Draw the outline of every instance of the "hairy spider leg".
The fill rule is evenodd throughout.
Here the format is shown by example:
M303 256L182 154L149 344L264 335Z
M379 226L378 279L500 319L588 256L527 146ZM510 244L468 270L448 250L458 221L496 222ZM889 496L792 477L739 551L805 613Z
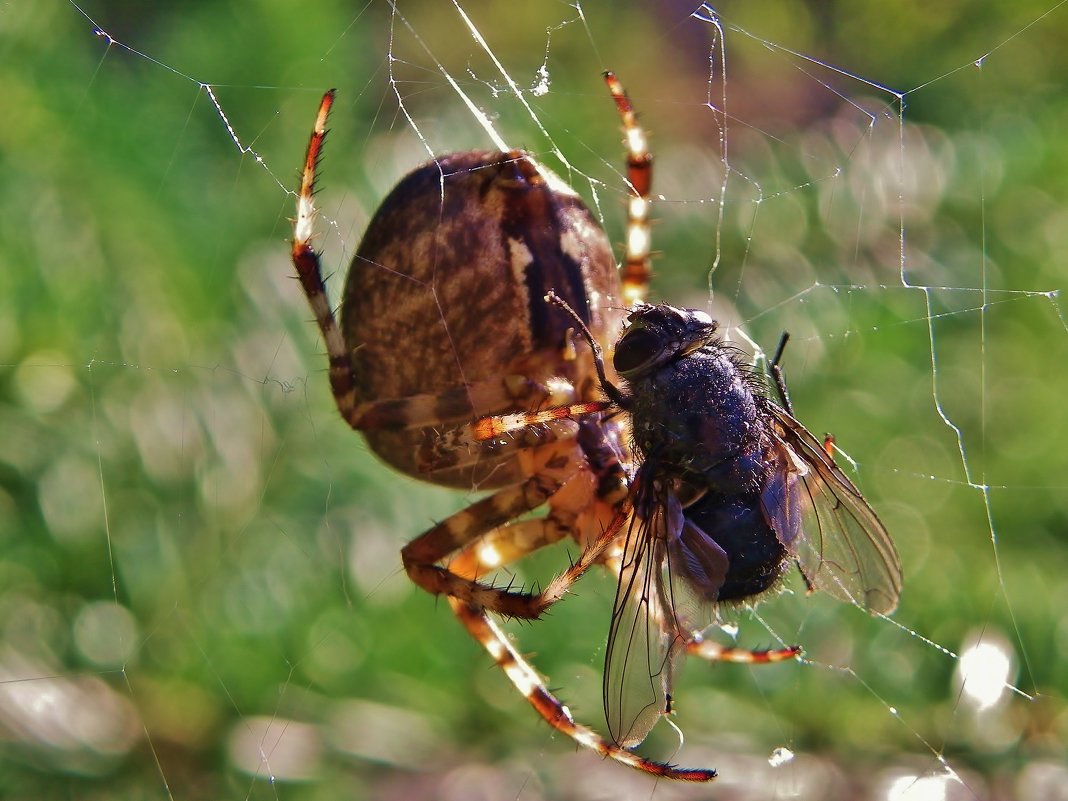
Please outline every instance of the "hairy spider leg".
M400 398L364 402L353 405L349 398L336 398L340 408L345 403L342 416L356 430L386 429L396 430L464 423L470 421L476 410L506 407L516 402L562 404L575 397L575 391L570 382L558 377L549 382L536 381L526 376L511 374L496 380L474 382L433 393L416 394Z
M552 498L545 516L512 522L487 533L464 547L449 563L450 570L466 578L475 579L487 573L515 562L541 548L571 536L584 549L596 544L628 500L630 492L629 477L616 443L605 434L605 421L586 418L575 438L585 461ZM612 546L596 560L604 563L618 547Z
M461 510L409 542L402 550L402 562L412 581L432 594L443 594L506 616L530 619L539 617L546 609L565 595L570 588L602 554L589 546L569 569L557 576L541 592L525 592L487 585L438 564L452 554L467 548L483 548L485 536L503 528L522 515L550 503L549 523L565 525L575 520L574 509L595 509L598 488L590 473L582 448L573 440L522 452L531 476L519 484L507 487ZM571 531L580 542L583 532ZM585 520L587 528L598 523Z
M621 278L623 298L628 309L645 300L651 276L651 235L649 221L649 211L653 161L645 131L637 120L637 116L623 86L613 72L605 71L604 77L622 120L625 139L627 162L627 178L632 194L627 204L627 224L624 260Z
M645 773L660 777L695 782L705 782L716 778L716 770L683 768L644 758L613 743L587 727L576 722L569 709L548 688L544 680L516 649L507 636L483 609L450 597L449 602L454 614L475 640L483 646L512 683L549 725L582 746ZM616 543L620 530L631 514L630 504L625 500L611 523L583 554L577 566L603 562L605 553Z
M671 779L695 782L707 782L717 776L715 769L682 768L648 759L618 746L587 727L575 721L570 711L547 687L543 680L524 657L519 653L501 630L485 611L465 604L453 598L449 598L449 603L457 617L474 639L482 645L516 688L549 725L582 746L647 774Z
M697 658L713 662L727 662L739 664L770 664L793 660L803 654L803 649L799 646L788 646L772 649L748 649L725 646L713 641L701 639L688 641L685 646L686 653Z

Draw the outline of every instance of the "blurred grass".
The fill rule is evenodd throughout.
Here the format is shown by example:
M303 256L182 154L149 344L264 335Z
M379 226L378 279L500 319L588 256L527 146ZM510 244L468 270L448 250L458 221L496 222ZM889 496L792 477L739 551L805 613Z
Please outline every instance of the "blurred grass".
M446 2L402 4L410 29L379 3L359 11L340 4L82 5L119 43L110 43L73 4L9 6L0 17L0 85L9 113L0 135L0 796L11 797L502 798L705 797L706 790L655 785L553 738L435 601L409 588L396 555L402 543L470 499L390 474L335 417L314 329L286 259L290 194L320 91L340 87L323 169L321 238L327 265L341 273L373 206L405 170L434 153L489 145L433 61L463 84L509 142L538 152L600 211L615 242L622 236L619 128L597 74L607 65L619 71L655 138L658 297L704 306L718 230L724 259L711 278L716 313L768 347L784 328L795 334L786 365L798 414L816 432L833 429L901 549L907 581L897 627L820 598L775 598L758 611L777 636L804 645L814 664L754 670L689 664L678 693L685 763L717 765L722 797L885 797L893 776L940 773L939 754L968 781L947 797L1050 797L1043 782L1065 782L1068 628L1062 620L1068 554L1065 324L1052 292L1064 285L1068 145L1064 141L1067 14L1053 3L959 4L951 11L917 3L813 4L781 1L718 8L738 28L907 94L903 127L888 93L728 30L727 60L731 175L722 226L714 203L721 181L716 118L702 103L722 90L707 80L711 29L682 4L584 5L584 22L567 4L463 5L523 89L545 62L553 81L545 97L526 96L546 131L537 128ZM546 622L517 629L526 650L583 720L600 722L599 677L612 586L594 576ZM954 685L955 660L908 631L959 652L979 634L1014 653L1013 683L1037 700L1009 697L987 713L972 710ZM897 193L903 192L908 280L928 290L901 287ZM768 646L772 635L743 612L741 642ZM525 575L546 577L567 559L560 551L535 558ZM388 79L392 72L425 146L400 114ZM787 768L769 769L766 756L779 745L799 754Z

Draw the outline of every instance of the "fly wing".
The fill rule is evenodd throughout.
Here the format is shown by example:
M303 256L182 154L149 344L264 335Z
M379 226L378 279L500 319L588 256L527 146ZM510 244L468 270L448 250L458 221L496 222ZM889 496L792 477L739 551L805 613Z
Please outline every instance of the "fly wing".
M625 540L606 651L603 691L604 709L610 735L619 746L629 748L641 743L667 708L672 683L673 663L679 653L679 634L662 578L667 556L666 539L680 534L683 519L676 500L670 511L659 498L654 504L640 504L648 510L644 516L636 512L632 515ZM640 473L636 480L638 491L642 491Z
M716 620L716 602L730 567L728 556L722 547L698 525L686 517L676 537L666 537L668 561L661 573L662 608L671 616L669 623L677 634L686 640L691 640Z
M902 575L898 554L886 529L853 483L837 466L821 444L803 425L778 406L772 405L771 434L789 473L786 481L776 486L782 498L763 498L764 513L783 541L796 555L799 566L809 586L826 592L834 597L857 605L872 613L888 614L896 608L901 589ZM797 536L799 506L802 510L801 536Z

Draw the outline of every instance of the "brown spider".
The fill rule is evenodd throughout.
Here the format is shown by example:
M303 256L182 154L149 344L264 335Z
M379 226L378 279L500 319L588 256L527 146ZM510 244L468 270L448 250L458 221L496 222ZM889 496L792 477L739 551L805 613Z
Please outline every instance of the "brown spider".
M311 246L316 170L334 92L324 95L306 155L291 257L326 343L332 391L341 415L387 463L410 475L447 486L493 490L491 494L428 530L402 548L403 566L412 580L430 593L445 595L455 615L547 722L585 747L653 775L707 782L715 770L677 768L630 752L662 715L670 714L672 660L684 652L715 661L767 663L796 657L797 647L758 652L719 646L698 635L712 620L686 618L671 594L684 587L706 611L719 599L755 597L777 582L791 552L809 584L878 612L895 605L900 571L892 545L870 507L788 411L766 401L753 380L742 381L760 409L757 422L760 496L723 493L713 471L694 475L659 457L646 438L642 399L651 397L654 417L670 416L638 382L647 372L634 358L670 337L657 325L677 318L698 333L673 352L675 361L719 347L714 324L704 313L643 304L650 276L648 210L653 160L628 98L613 74L604 75L626 131L629 198L624 265L618 272L606 235L573 190L523 151L457 153L436 159L404 177L378 209L353 260L344 294L340 329L327 300L318 256ZM620 578L609 643L604 700L612 741L578 723L488 614L536 619L594 564L604 564ZM581 557L539 593L495 587L479 577L568 536L580 545ZM725 554L698 526L718 526L747 535L758 522L774 547L750 568L748 552ZM802 485L817 506L818 539L805 556L796 517ZM611 346L626 317L629 328L616 347L615 365L634 389L629 395L616 388L601 355L601 343ZM650 661L626 672L627 655L645 620L645 635L633 652ZM638 467L630 426L635 420L646 460ZM543 516L518 519L544 506Z

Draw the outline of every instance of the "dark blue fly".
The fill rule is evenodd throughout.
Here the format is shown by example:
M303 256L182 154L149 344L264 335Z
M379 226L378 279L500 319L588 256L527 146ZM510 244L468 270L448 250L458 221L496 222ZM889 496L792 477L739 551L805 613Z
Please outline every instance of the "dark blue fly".
M608 399L630 415L634 450L640 463L632 483L633 516L626 535L606 657L603 702L614 741L628 748L641 742L669 705L673 669L686 644L700 639L702 630L716 621L716 604L752 600L777 585L791 563L797 563L809 588L821 590L873 613L886 614L895 608L901 588L901 567L892 540L871 507L817 439L769 396L767 381L755 372L742 353L718 338L716 322L700 311L659 304L638 306L630 313L627 328L615 348L613 364L623 383L618 388L601 375Z

